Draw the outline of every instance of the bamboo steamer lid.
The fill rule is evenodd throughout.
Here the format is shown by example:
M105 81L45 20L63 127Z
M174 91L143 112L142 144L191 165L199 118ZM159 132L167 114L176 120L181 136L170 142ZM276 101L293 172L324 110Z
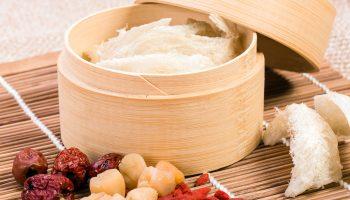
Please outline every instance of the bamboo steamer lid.
M136 0L137 3L160 3L173 5L202 12L219 14L221 16L236 23L247 27L259 33L258 42L258 50L264 53L266 60L266 66L292 71L301 72L307 72L318 71L319 67L324 61L324 54L328 44L328 41L335 15L335 8L326 0L314 0L310 1L300 0L266 0L262 1L256 0L158 0Z

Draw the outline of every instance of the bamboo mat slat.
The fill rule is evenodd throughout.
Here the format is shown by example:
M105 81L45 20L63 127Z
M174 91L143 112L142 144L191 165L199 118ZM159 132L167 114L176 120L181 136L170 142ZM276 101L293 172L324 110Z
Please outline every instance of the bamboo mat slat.
M239 197L247 199L262 199L266 200L277 199L285 199L283 193L288 185L292 164L288 148L281 144L275 146L267 147L261 144L254 152L242 160L232 165L211 173L216 179ZM45 135L34 125L22 111L14 100L4 89L0 87L0 199L19 199L22 188L16 184L11 173L12 162L15 154L24 147L32 147L42 152L48 159L50 167L58 151ZM20 61L0 65L0 73L21 95L25 101L37 116L53 131L56 136L60 137L57 85L56 62L58 53L56 52ZM313 107L313 95L322 94L322 90L300 74L291 72L267 69L266 73L265 94L265 120L270 121L274 116L274 107L284 107L291 103L304 103ZM326 64L323 65L320 72L311 74L332 90L350 95L350 81L345 79ZM328 185L323 189L309 191L295 199L350 199L350 192L333 183ZM350 181L350 143L341 142L339 146L343 167L343 176L345 181ZM197 176L186 178L191 187ZM79 198L87 194L87 190L75 195Z

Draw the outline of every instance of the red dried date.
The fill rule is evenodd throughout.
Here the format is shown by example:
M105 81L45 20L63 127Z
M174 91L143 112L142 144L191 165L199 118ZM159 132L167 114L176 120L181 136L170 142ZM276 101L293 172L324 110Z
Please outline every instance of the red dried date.
M103 172L109 169L118 169L118 167L123 157L123 155L115 153L110 153L105 155L104 155L91 165L89 172L90 177L94 177Z
M23 184L26 179L34 175L39 174L43 174L47 173L48 166L45 158L42 153L33 149L29 148L26 148L16 154L16 156L13 162L12 171L12 173L15 179L18 183Z
M22 200L36 200L40 199L51 200L58 200L62 198L69 200L74 200L74 193L73 195L74 188L73 183L67 178L61 175L56 175L38 174L27 179L24 183L24 189L22 193Z
M76 189L78 189L82 187L86 184L88 177L88 172L90 165L90 163L88 157L78 149L73 147L72 148L66 149L60 152L57 156L55 160L53 165L52 174L60 174L67 177L68 178L73 182Z

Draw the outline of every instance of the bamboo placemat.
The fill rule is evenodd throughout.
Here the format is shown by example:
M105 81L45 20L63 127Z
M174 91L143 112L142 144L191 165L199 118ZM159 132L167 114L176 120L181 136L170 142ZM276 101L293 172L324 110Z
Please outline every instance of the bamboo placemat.
M211 173L216 179L239 197L247 199L284 199L284 192L289 182L292 163L288 148L281 144L271 147L267 147L261 144L254 152L244 159L228 167ZM28 118L22 111L15 101L4 89L0 87L0 191L0 199L16 199L20 198L21 187L17 185L11 174L12 162L15 154L25 147L32 147L43 152L48 159L50 167L58 151L50 141ZM0 65L0 74L18 91L29 106L48 128L52 130L60 138L57 84L56 63L58 52L44 55L24 60ZM272 120L275 106L283 108L286 104L303 102L313 107L312 96L323 93L322 89L315 85L301 74L276 70L266 70L265 111L265 120ZM311 74L332 90L345 94L350 95L350 82L333 70L325 63L320 72ZM324 189L310 191L296 198L298 199L350 199L350 191L346 190L336 183L327 185ZM343 177L345 181L350 182L350 144L342 141L339 145L343 167ZM186 179L192 185L197 176ZM84 193L76 195L80 198Z

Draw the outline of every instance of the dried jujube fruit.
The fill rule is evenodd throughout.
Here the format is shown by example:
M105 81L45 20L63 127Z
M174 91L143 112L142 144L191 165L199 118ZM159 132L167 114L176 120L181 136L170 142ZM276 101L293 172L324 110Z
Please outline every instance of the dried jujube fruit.
M47 162L43 154L40 152L30 148L26 148L17 153L15 158L13 162L12 173L15 179L18 183L23 184L26 179L34 175L39 174L43 174L47 173L47 171L48 167Z
M72 147L68 149L65 149L59 153L55 159L53 166L52 173L53 174L60 174L67 177L68 178L73 182L76 189L78 189L82 187L86 184L88 177L88 171L90 167L90 163L88 157L78 149L73 147Z
M123 157L123 155L115 153L110 153L100 157L97 161L92 164L90 169L89 172L90 177L95 177L96 175L101 173L109 169L119 169L119 165Z
M41 199L50 200L57 200L61 199L74 200L74 193L73 195L74 188L73 183L67 178L61 175L43 174L38 174L27 179L24 183L24 189L22 193L22 200L37 200Z

